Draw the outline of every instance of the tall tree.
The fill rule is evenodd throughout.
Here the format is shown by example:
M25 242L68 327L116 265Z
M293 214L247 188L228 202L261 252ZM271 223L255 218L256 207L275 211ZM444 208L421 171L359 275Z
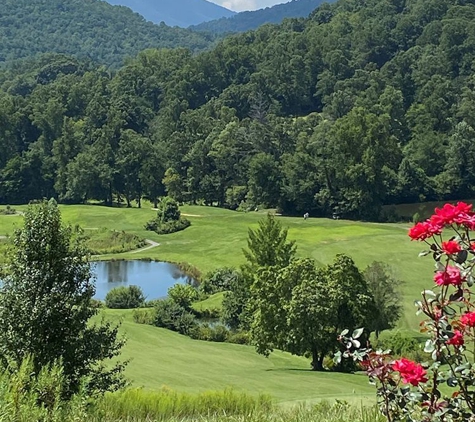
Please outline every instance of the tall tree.
M363 274L369 289L374 299L375 307L374 317L370 321L367 327L370 332L374 331L377 339L382 330L394 328L401 315L403 310L401 293L400 289L401 283L394 274L390 267L384 263L375 261L364 270Z
M55 202L52 200L28 207L24 217L24 226L15 233L13 245L2 278L3 284L0 290L0 357L5 361L13 361L19 364L28 356L32 357L36 375L44 367L53 362L62 362L65 378L65 390L69 395L77 391L87 376L87 387L93 391L114 390L123 385L122 372L124 365L120 363L105 366L104 360L117 357L124 342L118 338L118 327L113 327L108 323L97 325L89 321L98 312L92 306L91 302L95 289L87 252L80 232L62 224L60 212Z

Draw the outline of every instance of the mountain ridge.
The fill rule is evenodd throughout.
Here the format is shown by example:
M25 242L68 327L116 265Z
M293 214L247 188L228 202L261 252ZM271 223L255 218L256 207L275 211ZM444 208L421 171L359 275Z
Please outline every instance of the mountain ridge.
M210 32L218 34L243 32L255 29L264 24L279 24L286 18L301 18L306 17L319 6L325 2L332 2L335 0L293 0L280 4L253 11L246 11L238 13L230 17L224 17L188 27L192 30L199 32Z
M124 6L143 16L147 20L158 24L162 22L170 26L178 26L182 28L221 18L230 17L237 13L206 0L161 0L158 2L154 0L104 0L108 3L115 6Z

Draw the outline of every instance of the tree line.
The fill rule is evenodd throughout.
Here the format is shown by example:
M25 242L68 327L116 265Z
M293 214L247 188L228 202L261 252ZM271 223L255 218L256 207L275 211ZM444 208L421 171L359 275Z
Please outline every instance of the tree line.
M144 51L116 72L65 56L52 55L0 71L0 203L17 203L50 196L61 201L79 203L93 198L109 204L118 199L130 205L144 196L154 202L165 193L179 202L195 202L235 208L276 207L289 214L310 212L314 216L331 216L334 212L348 218L381 219L383 205L473 196L475 181L475 80L471 69L475 59L475 2L471 0L368 0L344 0L320 6L308 19L291 19L278 26L265 26L257 30L226 38L209 51L196 55L185 49Z

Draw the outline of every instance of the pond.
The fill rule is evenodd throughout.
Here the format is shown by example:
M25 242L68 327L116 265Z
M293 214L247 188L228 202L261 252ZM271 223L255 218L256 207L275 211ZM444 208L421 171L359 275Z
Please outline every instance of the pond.
M186 275L175 265L170 263L153 261L129 260L121 261L100 261L92 262L93 271L96 276L96 290L95 299L104 300L107 294L111 289L122 286L138 285L141 288L147 300L162 298L167 296L168 289L175 284L193 283L193 279Z

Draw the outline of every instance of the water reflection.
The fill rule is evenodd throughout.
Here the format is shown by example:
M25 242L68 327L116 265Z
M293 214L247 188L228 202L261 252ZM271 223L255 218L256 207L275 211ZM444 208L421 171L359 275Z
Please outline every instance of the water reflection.
M175 265L170 263L150 261L131 260L129 261L100 261L92 263L94 272L96 276L96 299L104 300L107 292L116 287L134 285L140 286L148 300L166 297L168 288L177 283L187 283L194 282Z

